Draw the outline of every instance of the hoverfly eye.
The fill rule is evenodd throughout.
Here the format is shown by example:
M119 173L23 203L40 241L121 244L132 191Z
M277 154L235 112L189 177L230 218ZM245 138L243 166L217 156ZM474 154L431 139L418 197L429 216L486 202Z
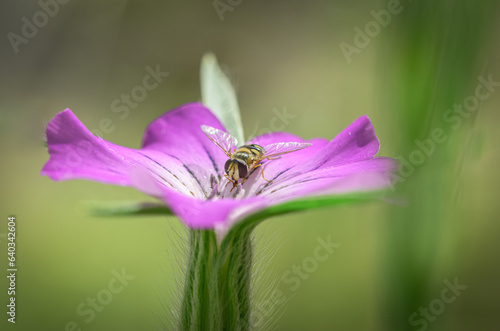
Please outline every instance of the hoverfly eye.
M229 169L230 165L232 162L232 160L230 159L228 160L227 160L224 167L225 171L228 175L229 172Z
M238 162L239 179L240 178L246 178L248 174L248 166L242 162Z

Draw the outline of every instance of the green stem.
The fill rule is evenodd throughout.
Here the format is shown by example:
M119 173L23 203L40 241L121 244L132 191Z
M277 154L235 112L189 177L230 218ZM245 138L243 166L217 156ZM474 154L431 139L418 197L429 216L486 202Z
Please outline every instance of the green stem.
M228 234L219 248L214 231L190 230L189 254L181 312L181 330L251 330L250 315L251 310L250 297L250 291L252 258L251 233L253 226L243 228L239 231Z

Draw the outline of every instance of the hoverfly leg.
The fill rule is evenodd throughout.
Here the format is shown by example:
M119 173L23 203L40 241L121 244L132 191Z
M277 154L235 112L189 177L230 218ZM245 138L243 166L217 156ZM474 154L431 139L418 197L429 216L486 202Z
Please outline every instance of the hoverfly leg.
M266 179L264 176L262 164L258 163L260 164L255 165L252 169L254 168L261 167L262 172L261 174L263 179L270 183L274 182L271 179L271 181Z
M228 178L228 181L224 187L224 191L225 190L228 184L231 183L233 184L233 188L229 191L231 192L234 188L236 185L232 179L226 174L224 174L224 176L227 180Z

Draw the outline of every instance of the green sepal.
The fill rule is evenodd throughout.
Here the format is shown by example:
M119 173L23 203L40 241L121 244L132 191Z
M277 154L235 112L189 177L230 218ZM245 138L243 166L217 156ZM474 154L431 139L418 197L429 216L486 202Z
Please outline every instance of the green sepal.
M219 66L216 58L214 54L208 53L203 56L201 65L200 74L202 101L222 123L228 132L237 139L239 144L245 143L243 129L239 107L235 91L229 79L224 73Z
M252 229L265 219L276 216L287 214L293 212L297 212L312 209L333 206L343 204L360 203L372 201L376 199L380 199L384 195L385 191L374 191L374 192L332 195L326 196L319 196L295 200L272 206L250 215L241 221L231 227L221 244L221 248L228 245L225 241L231 239L236 234L248 228L252 228Z
M87 202L85 209L89 210L89 213L94 216L145 216L149 215L153 216L166 215L173 215L172 211L164 204L151 202L129 202L126 201L122 202Z

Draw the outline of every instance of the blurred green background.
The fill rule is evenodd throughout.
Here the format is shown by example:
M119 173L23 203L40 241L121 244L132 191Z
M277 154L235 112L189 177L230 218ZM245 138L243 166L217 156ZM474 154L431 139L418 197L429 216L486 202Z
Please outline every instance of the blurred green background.
M105 126L104 139L127 146L139 147L146 124L167 110L200 99L199 66L203 53L212 50L237 89L245 132L248 137L277 128L310 138L318 136L332 138L358 116L366 114L371 118L382 145L379 155L397 157L411 165L400 172L400 184L386 201L313 211L269 220L259 226L256 236L257 265L268 264L265 272L256 270L255 295L258 307L267 306L266 295L275 287L287 300L286 307L277 307L258 328L285 330L498 330L500 326L499 206L499 119L500 93L494 91L471 111L448 112L475 94L479 76L500 82L498 6L495 1L335 1L89 1L73 1L46 8L53 16L38 14L47 2L3 0L0 4L2 43L0 50L1 86L0 93L1 199L0 258L3 275L7 273L7 216L17 216L17 322L13 326L2 311L0 330L70 330L73 321L82 330L156 330L172 318L182 272L182 241L186 233L175 217L99 218L88 216L84 201L147 200L135 190L82 181L56 183L38 175L49 154L41 144L47 122L59 111L69 107L90 130ZM170 74L126 115L112 111L112 102L141 84L149 66ZM341 246L298 281L290 282L294 268L313 258L319 239L330 238ZM76 308L97 296L108 304L95 307L95 317L87 323L88 314L78 313ZM110 281L123 271L131 278L120 292L107 296ZM432 137L436 128L448 137L425 152L419 146ZM4 275L0 282L0 302L6 311L8 284ZM452 300L453 292L441 293L455 280L466 288ZM37 32L24 27L32 19L38 20ZM272 285L284 275L282 283Z

